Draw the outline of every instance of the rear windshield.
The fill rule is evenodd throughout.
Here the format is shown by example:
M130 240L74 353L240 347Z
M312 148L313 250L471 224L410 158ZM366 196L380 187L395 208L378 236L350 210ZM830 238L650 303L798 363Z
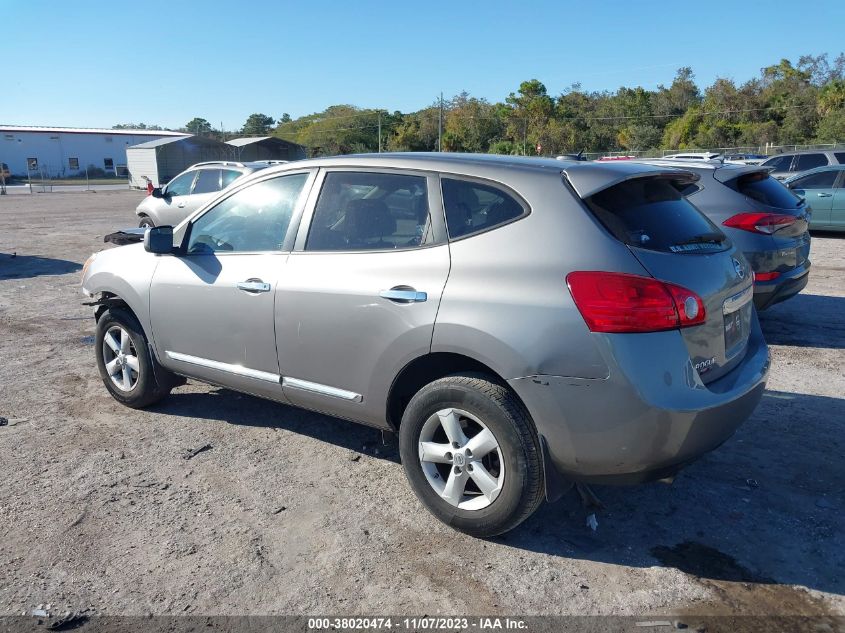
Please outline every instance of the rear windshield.
M800 203L800 199L785 186L765 172L761 171L743 175L724 184L728 186L749 198L768 206L783 209L796 209Z
M678 192L678 182L669 179L652 177L629 180L602 191L586 199L587 205L605 227L619 240L629 245L656 251L681 252L693 252L722 250L726 239L719 229Z

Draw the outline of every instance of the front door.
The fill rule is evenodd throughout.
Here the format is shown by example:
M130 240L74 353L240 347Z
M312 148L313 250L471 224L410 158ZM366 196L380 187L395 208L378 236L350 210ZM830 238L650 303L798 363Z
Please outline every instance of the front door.
M293 404L377 425L385 425L386 397L395 376L410 361L429 352L435 319L451 261L441 211L431 214L429 209L442 209L436 177L414 172L379 172L358 169L324 171L315 187L320 193L305 214L296 245L287 262L286 272L276 287L276 329L279 363L285 394Z
M289 247L286 243L287 232L309 179L307 171L263 180L238 189L192 222L185 237L184 253L177 256L162 256L152 281L150 295L151 322L157 355L164 366L178 373L258 395L283 400L274 334L274 305L276 284L284 274Z

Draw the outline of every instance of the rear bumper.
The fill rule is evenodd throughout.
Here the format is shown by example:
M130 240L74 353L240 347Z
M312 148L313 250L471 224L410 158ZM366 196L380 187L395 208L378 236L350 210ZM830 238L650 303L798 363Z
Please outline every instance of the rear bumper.
M681 336L677 331L632 335L597 335L612 371L607 379L586 379L541 375L507 381L526 405L547 445L550 459L559 474L569 479L587 483L628 484L666 477L725 442L753 411L762 396L770 365L769 354L755 314L752 318L752 331L744 360L725 376L704 386L692 364Z
M772 281L755 282L754 289L754 303L757 310L764 310L799 293L808 283L811 264L809 261Z

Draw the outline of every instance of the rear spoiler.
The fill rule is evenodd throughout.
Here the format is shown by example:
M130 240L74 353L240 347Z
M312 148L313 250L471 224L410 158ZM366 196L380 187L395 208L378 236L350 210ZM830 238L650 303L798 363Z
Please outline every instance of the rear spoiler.
M767 175L773 171L774 167L763 167L759 165L747 166L731 166L732 168L728 169L724 168L715 170L714 178L720 182L725 183L740 177L756 173L764 173Z
M631 162L621 161L610 163L606 162L600 163L593 162L574 165L563 170L564 174L579 197L585 199L599 192L629 180L641 178L665 178L684 184L688 184L699 180L699 176L694 172L675 168L663 167Z
M107 234L103 239L105 243L111 242L117 246L121 246L133 243L143 242L146 229L141 227L121 230L113 233Z

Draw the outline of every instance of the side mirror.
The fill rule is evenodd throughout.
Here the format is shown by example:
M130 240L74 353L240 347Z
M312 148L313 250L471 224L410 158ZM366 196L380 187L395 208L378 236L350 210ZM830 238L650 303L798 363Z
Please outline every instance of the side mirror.
M161 188L157 187L153 189L151 193L152 197L157 198L162 198L165 196L164 195Z
M144 234L144 247L147 252L158 254L169 254L173 252L173 226L157 226L148 228Z

